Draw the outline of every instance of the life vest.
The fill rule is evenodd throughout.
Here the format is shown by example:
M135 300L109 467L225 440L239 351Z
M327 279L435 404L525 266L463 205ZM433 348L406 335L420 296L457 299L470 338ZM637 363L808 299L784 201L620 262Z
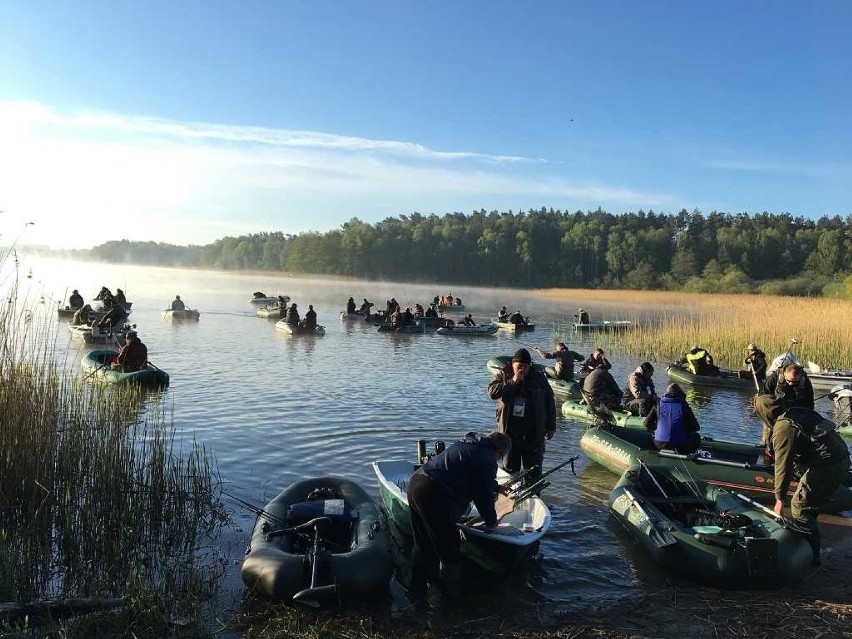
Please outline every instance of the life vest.
M695 352L688 353L685 355L687 366L690 372L697 375L702 373L706 363L704 360L707 354L706 350L700 349Z
M658 415L657 426L653 437L657 441L673 444L683 444L687 442L687 434L684 428L684 417L685 411L684 400L679 397L667 397L665 396L660 398L658 409Z

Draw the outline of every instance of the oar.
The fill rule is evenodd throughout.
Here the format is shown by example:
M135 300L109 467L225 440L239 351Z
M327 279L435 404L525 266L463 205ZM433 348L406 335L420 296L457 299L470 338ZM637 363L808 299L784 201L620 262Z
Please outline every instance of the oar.
M84 377L84 381L86 381L95 374L106 366L108 364L105 362L101 364L100 364L97 368L91 371Z

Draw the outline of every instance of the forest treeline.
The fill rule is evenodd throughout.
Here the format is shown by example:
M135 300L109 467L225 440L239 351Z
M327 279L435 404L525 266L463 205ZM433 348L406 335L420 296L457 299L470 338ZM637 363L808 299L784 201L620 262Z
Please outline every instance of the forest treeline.
M783 214L744 214L687 212L664 214L640 211L617 215L601 210L569 213L544 208L517 213L480 210L471 214L402 215L371 224L353 218L334 231L293 234L275 232L223 238L205 246L180 246L149 242L113 241L88 250L63 252L77 259L233 270L267 270L352 276L361 278L527 288L560 287L686 290L696 292L759 292L792 295L852 296L852 216L809 219Z

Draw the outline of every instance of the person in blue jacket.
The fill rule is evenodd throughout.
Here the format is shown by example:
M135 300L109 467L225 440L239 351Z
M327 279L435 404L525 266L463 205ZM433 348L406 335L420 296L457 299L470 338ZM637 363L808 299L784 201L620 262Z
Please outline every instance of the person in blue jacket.
M696 451L700 445L701 439L699 433L700 425L692 410L686 400L685 394L678 384L672 382L666 389L665 393L653 406L649 415L645 418L644 425L649 431L653 431L654 443L657 449L673 450L682 454L688 454Z
M488 530L497 527L495 504L498 488L496 478L498 462L511 448L511 440L508 435L495 431L485 436L472 432L423 464L410 478L407 491L414 544L412 552L411 586L414 591L426 588L430 608L440 607L441 595L456 596L460 593L461 559L458 523L472 500Z

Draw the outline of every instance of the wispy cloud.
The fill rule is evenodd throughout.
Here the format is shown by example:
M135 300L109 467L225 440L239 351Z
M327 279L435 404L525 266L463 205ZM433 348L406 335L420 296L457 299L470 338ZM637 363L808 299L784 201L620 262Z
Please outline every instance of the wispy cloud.
M37 220L40 240L53 245L89 246L108 239L147 239L180 243L205 243L226 234L235 235L264 230L298 231L336 227L354 215L369 221L414 210L442 212L477 207L509 208L520 201L529 206L545 204L572 209L598 205L623 208L668 206L674 197L610 185L605 180L561 174L565 167L536 159L463 150L435 150L414 142L379 140L317 132L177 121L102 113L66 113L34 102L0 102L0 207Z

